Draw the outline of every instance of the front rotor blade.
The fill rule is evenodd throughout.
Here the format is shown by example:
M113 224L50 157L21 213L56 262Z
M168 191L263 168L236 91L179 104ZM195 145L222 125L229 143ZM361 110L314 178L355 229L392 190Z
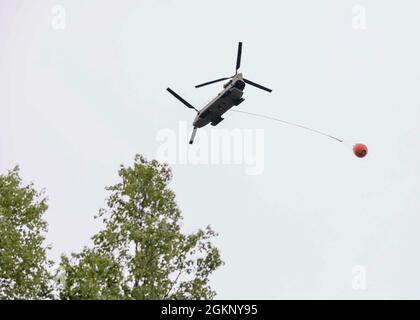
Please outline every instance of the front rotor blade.
M237 55L236 70L236 74L241 65L241 61L242 49L242 42L239 42Z
M198 110L193 106L185 100L175 92L172 89L168 88L167 87L167 91L170 93L176 98L189 108L192 109L196 110L198 113Z
M221 81L227 80L231 78L222 78L215 80L200 84L194 87L197 88L198 88L208 85Z
M272 89L267 88L263 86L253 82L247 79L243 79L245 83L246 83L253 86L266 91L271 92L272 92Z

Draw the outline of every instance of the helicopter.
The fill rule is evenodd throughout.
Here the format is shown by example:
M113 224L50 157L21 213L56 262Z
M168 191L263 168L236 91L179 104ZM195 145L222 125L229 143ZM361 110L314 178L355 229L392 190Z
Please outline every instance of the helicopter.
M268 92L272 92L272 90L268 88L247 79L243 77L243 73L237 73L241 66L242 46L242 42L239 42L238 47L235 74L230 77L226 77L214 80L197 85L195 88L199 88L222 81L230 80L223 85L223 89L219 94L200 110L196 108L184 99L170 88L167 88L167 91L189 108L195 110L197 114L193 122L193 131L189 143L193 144L196 135L197 129L205 126L210 123L212 126L216 126L223 120L222 115L227 112L231 108L240 104L245 100L242 96L246 84L247 84Z

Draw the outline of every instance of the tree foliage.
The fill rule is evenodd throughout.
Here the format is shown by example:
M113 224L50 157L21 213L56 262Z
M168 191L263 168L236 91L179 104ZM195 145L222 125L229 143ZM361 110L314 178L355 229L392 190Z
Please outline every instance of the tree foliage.
M19 168L16 167L5 175L0 175L0 299L38 299L49 298L51 293L51 277L49 273L50 262L46 259L46 253L49 248L44 245L44 235L47 230L47 224L43 219L43 215L47 209L47 202L42 192L37 192L32 184L24 185L19 175Z
M216 295L209 285L209 277L222 263L219 251L210 241L217 234L209 227L190 234L184 234L181 229L182 216L175 200L175 194L168 186L173 176L169 167L154 160L148 162L143 156L136 156L133 167L121 166L119 172L120 182L106 189L110 192L106 208L101 210L97 218L102 219L104 228L93 237L93 248L85 248L82 252L73 254L69 257L63 256L61 261L60 268L64 280L60 286L60 297L64 299L211 299Z

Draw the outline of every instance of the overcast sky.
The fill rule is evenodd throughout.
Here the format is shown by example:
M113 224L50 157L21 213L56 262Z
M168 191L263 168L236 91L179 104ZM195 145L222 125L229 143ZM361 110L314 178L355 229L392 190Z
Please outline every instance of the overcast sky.
M24 179L46 189L50 206L46 218L49 224L48 242L53 244L52 258L80 250L101 226L92 218L104 204L106 193L103 187L116 183L119 164L131 164L137 152L154 159L163 143L156 138L167 128L178 135L180 127L192 121L195 114L164 91L169 85L197 107L201 107L220 91L221 83L195 90L196 83L233 75L238 41L243 41L242 73L250 79L274 89L272 94L247 86L245 90L245 102L236 108L297 122L328 132L346 140L345 144L295 128L237 113L228 113L218 127L206 127L198 132L198 139L222 129L263 133L263 171L256 175L246 174L247 164L172 164L174 179L172 185L184 217L184 228L187 232L210 224L220 235L216 241L226 265L213 275L212 284L220 299L345 298L420 298L420 150L419 146L420 128L420 3L416 1L331 1L257 1L187 0L181 1L25 0L0 0L0 173L19 163ZM356 158L351 151L351 142L363 142L369 146L369 155L363 159ZM177 151L188 148L186 138L176 140ZM56 17L65 8L65 29ZM355 286L355 277L365 277L365 285Z

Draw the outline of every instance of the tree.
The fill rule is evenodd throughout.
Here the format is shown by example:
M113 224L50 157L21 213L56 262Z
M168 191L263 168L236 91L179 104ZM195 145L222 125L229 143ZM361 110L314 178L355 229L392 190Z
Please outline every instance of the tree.
M51 293L51 277L48 270L52 263L47 260L46 253L49 247L44 246L44 235L47 230L47 224L43 219L43 215L47 209L47 202L42 192L37 192L32 183L24 186L19 174L19 168L16 167L5 175L0 175L0 299L42 299L49 298Z
M93 246L73 255L69 258L63 255L60 266L64 280L59 288L61 299L212 299L216 293L209 287L209 275L222 264L219 251L209 240L218 235L209 227L186 236L181 230L182 215L175 201L175 193L168 187L172 174L169 167L154 160L148 162L144 157L137 155L133 167L121 166L119 172L120 182L113 186L106 188L110 193L107 203L107 208L101 210L96 218L103 219L104 229L92 237Z

